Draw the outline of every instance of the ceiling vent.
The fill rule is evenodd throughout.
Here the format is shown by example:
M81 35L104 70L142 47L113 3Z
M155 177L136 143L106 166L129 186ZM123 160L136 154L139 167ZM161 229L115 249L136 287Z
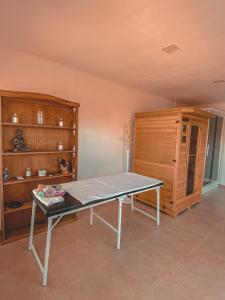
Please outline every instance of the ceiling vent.
M218 83L225 83L225 80L219 79L221 80L215 80L212 82L217 84Z
M175 52L179 50L180 50L180 48L174 44L171 44L167 46L163 48L162 47L162 51L166 52L168 54L174 53Z

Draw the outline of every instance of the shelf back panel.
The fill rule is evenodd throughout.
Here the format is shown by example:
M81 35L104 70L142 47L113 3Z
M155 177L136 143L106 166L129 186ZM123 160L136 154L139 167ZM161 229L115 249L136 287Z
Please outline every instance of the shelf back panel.
M47 174L57 173L60 172L58 159L62 158L69 162L70 168L69 166L69 171L71 171L73 158L71 153L57 153L55 154L43 154L35 155L7 156L3 156L3 166L8 169L10 177L25 176L26 169L29 168L31 169L34 176L38 174L38 170L43 169L47 170Z
M59 124L59 119L63 117L64 126L73 127L74 123L74 113L73 108L60 104L45 100L24 99L16 98L10 98L2 97L2 122L12 122L12 116L15 112L18 117L20 123L29 124L37 124L37 112L42 110L44 118L44 123L49 125L56 126Z
M69 131L70 130L56 129L36 128L32 128L24 127L18 128L7 126L3 126L2 131L2 135L3 143L2 147L4 152L8 152L13 150L13 139L16 135L17 128L22 129L23 137L26 143L26 147L30 148L33 151L54 151L58 150L58 143L61 142L64 150L72 150L75 140L74 134L77 134L77 132Z

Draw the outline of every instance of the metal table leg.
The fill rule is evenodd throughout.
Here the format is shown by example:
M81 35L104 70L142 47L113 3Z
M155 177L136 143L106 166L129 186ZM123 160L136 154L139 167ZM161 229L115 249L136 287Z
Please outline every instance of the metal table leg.
M156 221L158 227L160 224L160 187L154 188L155 192L156 190L157 200L157 206L156 217L150 214L135 206L134 203L133 195L130 197L132 197L131 200L131 211L135 211L134 210L139 212ZM152 188L151 190L153 190Z
M31 224L30 231L29 241L29 245L28 249L33 252L35 258L41 271L43 276L43 280L42 285L45 286L47 285L48 269L49 256L51 239L51 234L52 230L59 221L61 219L61 215L58 219L54 224L52 227L52 225L53 217L48 218L48 223L47 234L45 251L44 264L42 264L41 260L33 243L34 229L35 218L36 206L37 206L35 201L33 201L32 208Z
M33 201L32 206L32 211L31 222L30 231L29 242L29 246L28 248L31 252L32 248L33 239L34 227L35 218L36 206L37 206L35 201Z
M134 202L133 195L129 196L131 197L131 210L133 213L134 209Z
M118 215L118 219L117 234L117 250L121 249L120 248L121 238L121 231L122 215L122 200L118 199L119 201Z
M157 197L157 226L161 225L160 224L160 188L158 188L156 189Z
M94 208L92 207L90 207L90 219L89 224L92 225L93 225L93 212Z
M48 218L48 222L47 235L46 241L45 254L43 270L43 284L41 285L45 286L47 285L48 271L49 254L50 248L51 239L52 225L52 218Z

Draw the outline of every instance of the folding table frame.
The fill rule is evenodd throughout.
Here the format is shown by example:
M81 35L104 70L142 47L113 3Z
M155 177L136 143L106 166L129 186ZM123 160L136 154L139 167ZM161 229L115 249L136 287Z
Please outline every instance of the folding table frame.
M47 234L45 250L44 259L44 263L42 263L37 251L33 243L34 228L35 218L35 214L37 205L36 200L33 199L32 210L31 223L29 241L29 250L32 251L40 269L43 276L42 284L44 287L47 285L48 275L48 269L51 238L52 231L54 228L62 218L64 216L73 213L81 211L85 209L90 209L90 225L93 225L93 218L94 216L105 224L115 232L117 233L116 247L118 251L120 249L121 239L121 234L122 212L122 207L123 203L127 203L127 197L130 196L131 211L135 210L156 221L158 227L160 224L160 189L162 185L158 185L147 189L140 190L134 193L130 193L126 195L111 199L106 200L85 206L74 210L56 214L48 217ZM157 202L156 217L134 206L134 200L133 196L141 192L149 191L150 190L155 190L157 195ZM116 200L118 201L118 215L117 228L116 228L100 216L94 211L94 207L107 203L111 202Z

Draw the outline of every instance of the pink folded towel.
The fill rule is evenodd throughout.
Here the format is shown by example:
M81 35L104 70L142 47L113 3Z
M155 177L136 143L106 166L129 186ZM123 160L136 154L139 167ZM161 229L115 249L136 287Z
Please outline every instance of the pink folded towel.
M61 185L38 185L37 192L37 194L41 197L45 197L47 198L52 197L63 196L65 195L65 191L63 190Z

